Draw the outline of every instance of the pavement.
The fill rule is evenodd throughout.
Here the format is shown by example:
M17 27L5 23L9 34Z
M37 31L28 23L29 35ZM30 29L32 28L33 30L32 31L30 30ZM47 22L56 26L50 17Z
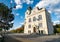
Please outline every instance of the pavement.
M47 35L43 36L39 35L30 35L18 34L10 34L6 35L6 36L4 40L4 42L60 42L60 35Z

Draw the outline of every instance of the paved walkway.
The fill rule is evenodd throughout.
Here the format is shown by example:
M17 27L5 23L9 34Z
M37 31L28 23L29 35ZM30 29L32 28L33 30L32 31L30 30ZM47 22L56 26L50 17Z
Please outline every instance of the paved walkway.
M10 35L6 36L5 41L3 42L60 42L60 35L55 35L45 36L33 35L17 35L13 34L15 35Z

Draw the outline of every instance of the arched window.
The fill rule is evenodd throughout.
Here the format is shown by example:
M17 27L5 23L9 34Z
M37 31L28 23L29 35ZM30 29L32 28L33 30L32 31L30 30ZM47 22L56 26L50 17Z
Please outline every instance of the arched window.
M38 20L42 20L42 15L39 15L38 18Z
M28 28L31 28L31 25L28 25Z
M29 18L29 22L31 22L31 18Z
M39 27L42 27L42 23L39 23Z
M33 17L33 21L36 21L36 17Z

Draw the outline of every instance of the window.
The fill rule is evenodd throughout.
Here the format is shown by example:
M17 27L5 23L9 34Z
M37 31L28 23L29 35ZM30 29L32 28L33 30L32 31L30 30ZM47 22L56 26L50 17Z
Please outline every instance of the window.
M28 33L31 33L30 29L29 31L28 29Z
M33 21L36 21L36 17L33 17Z
M41 34L43 34L43 30L41 30Z
M31 18L29 18L29 22L31 22Z
M40 14L38 17L38 20L42 20L42 16Z
M30 28L31 28L31 25L27 26Z
M39 23L39 27L42 27L42 23Z

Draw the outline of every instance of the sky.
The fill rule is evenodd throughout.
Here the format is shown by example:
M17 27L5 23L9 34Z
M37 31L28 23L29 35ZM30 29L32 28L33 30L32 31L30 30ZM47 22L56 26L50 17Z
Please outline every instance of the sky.
M35 7L44 8L42 7L46 8L51 15L51 19L54 25L57 24L59 24L60 22L59 23L60 17L60 7L59 3L60 5L60 0L0 0L0 3L3 3L9 7L9 8L14 6L15 4L16 6L17 7L12 9L12 13L13 13L15 17L14 21L12 21L14 24L12 28L10 29L16 29L20 27L24 24L25 18L25 13L29 5L30 6L33 8ZM11 3L13 4L10 4Z

